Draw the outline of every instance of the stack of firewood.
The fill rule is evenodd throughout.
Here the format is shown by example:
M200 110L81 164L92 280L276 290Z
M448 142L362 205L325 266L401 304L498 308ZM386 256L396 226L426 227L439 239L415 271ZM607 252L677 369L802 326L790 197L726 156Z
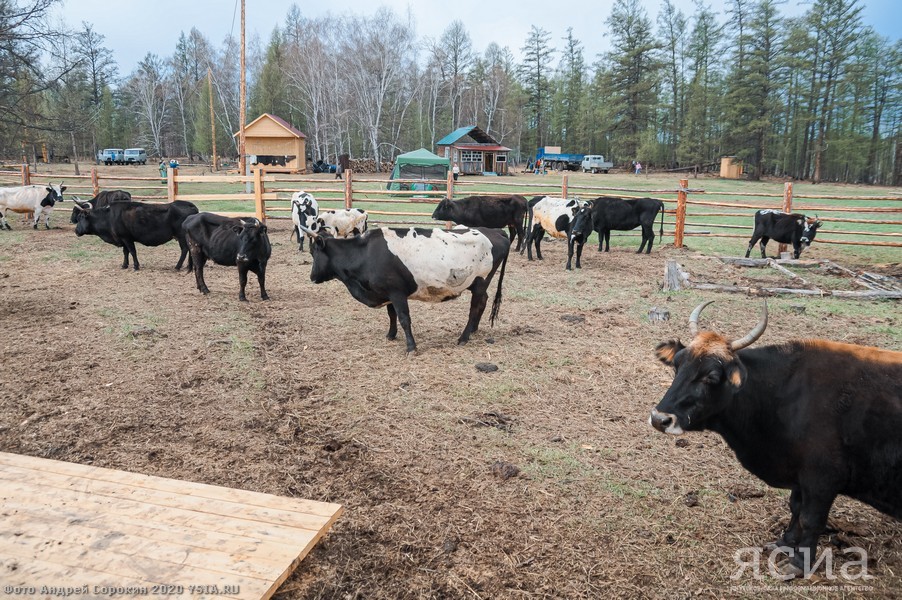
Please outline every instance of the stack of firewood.
M355 173L375 173L377 172L375 160L370 158L363 158L359 159L350 159L350 169ZM390 172L393 167L393 163L383 161L381 164L381 172Z

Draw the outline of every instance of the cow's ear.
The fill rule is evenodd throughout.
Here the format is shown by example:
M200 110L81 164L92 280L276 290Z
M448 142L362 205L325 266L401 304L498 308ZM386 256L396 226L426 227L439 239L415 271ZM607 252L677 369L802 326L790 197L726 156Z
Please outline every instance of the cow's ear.
M313 244L317 247L322 248L320 249L325 248L325 238L322 236L318 236L313 239Z
M241 232L242 228L241 226L235 225L237 226L233 226L232 229L234 233L238 234Z
M67 188L67 186L61 186L60 191L60 193L65 192L65 191Z
M741 362L736 359L726 366L725 370L726 378L729 383L735 390L739 390L743 385L747 375L747 370Z
M673 362L676 355L679 351L684 349L686 347L678 340L668 340L670 341L659 343L655 350L655 354L661 362L669 366L673 366Z
M56 191L51 187L49 186L45 188L48 192L52 193Z
M267 226L265 225L261 225L259 228L260 233L263 234L267 233Z

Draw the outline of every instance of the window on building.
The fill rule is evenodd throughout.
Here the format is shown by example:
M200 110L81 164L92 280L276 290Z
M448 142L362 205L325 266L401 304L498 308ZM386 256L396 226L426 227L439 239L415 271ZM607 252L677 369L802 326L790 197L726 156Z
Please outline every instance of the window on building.
M481 163L483 160L482 152L476 151L461 151L461 162L476 162Z

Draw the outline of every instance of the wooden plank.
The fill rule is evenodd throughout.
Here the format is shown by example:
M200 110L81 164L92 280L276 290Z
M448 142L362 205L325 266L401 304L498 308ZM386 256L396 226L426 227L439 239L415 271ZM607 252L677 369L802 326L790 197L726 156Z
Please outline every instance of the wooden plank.
M154 584L182 585L180 593L200 597L269 598L340 515L341 506L122 472L109 469L0 453L0 579L13 572L17 586L59 585L88 586L77 594L90 597L110 597L109 588L137 586L136 590L113 592L118 596L138 597L155 594L148 589ZM36 590L34 594L49 597L61 594ZM219 586L191 590L188 585Z
M258 492L234 489L200 483L181 481L149 475L142 475L111 469L43 459L0 452L0 464L33 469L65 475L77 475L87 479L95 479L109 482L122 483L164 491L189 493L193 496L252 504L256 506L300 511L316 515L331 516L341 505L276 496Z
M266 507L259 507L232 501L227 501L198 497L185 493L180 494L166 491L160 491L122 483L115 483L47 472L4 466L0 473L0 480L11 486L22 485L33 482L37 486L59 490L75 490L95 496L100 496L133 501L169 508L178 508L214 516L240 519L282 525L299 529L318 530L329 517Z

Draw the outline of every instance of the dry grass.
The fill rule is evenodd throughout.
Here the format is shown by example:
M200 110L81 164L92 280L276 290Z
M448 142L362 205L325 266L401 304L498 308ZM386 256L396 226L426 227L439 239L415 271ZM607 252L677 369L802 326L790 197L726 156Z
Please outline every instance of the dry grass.
M468 298L439 305L412 304L412 321L420 353L406 357L402 341L386 341L387 315L356 303L338 282L317 286L309 282L309 256L296 253L287 228L273 227L274 254L267 280L272 302L261 302L252 276L246 305L238 302L236 270L213 266L206 276L212 294L203 298L190 275L173 272L177 247L140 248L142 272L119 271L120 251L91 238L76 239L68 227L0 239L0 313L5 327L0 349L0 446L2 450L202 482L342 503L346 514L279 592L280 598L715 598L769 594L731 591L735 550L772 540L789 518L785 492L771 489L744 471L718 435L693 433L682 445L647 426L648 413L669 385L671 373L651 353L658 341L686 335L685 318L702 296L692 292L666 295L658 291L665 257L676 257L693 272L741 277L742 273L667 247L642 257L621 248L603 256L587 248L581 272L565 273L563 243L549 243L542 264L511 256L499 324L477 333L466 347L454 344L466 320ZM773 300L766 343L809 335L899 348L897 303L866 304L804 299ZM902 525L854 501L840 499L833 510L834 538L869 551L872 592L833 594L845 597L897 597L902 590ZM705 312L705 325L732 336L754 325L759 300L724 296ZM822 597L821 582L795 582L774 596ZM652 306L667 307L671 321L652 325L644 316ZM518 466L520 474L507 480L492 475L498 460ZM493 374L476 371L479 361L500 366ZM801 316L788 308L799 303L809 307Z

